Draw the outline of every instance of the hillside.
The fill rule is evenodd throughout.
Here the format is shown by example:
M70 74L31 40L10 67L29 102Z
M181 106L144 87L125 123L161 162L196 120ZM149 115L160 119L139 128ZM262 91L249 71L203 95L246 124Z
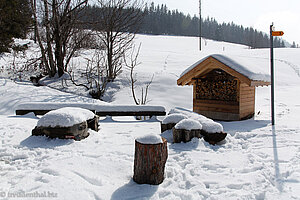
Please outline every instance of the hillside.
M190 200L195 199L299 199L300 193L300 126L299 122L300 104L299 100L300 82L300 49L275 49L276 95L276 126L270 126L270 87L258 87L256 94L256 114L253 119L237 122L221 122L228 136L222 144L213 147L202 139L195 139L187 143L172 144L172 131L167 131L161 134L168 140L169 157L167 161L164 181L160 186L138 185L132 181L133 174L134 138L150 132L160 134L159 121L137 121L130 117L107 119L101 118L99 132L92 131L88 138L79 142L71 140L51 140L41 136L35 137L31 136L31 131L39 119L31 114L24 116L14 116L14 110L19 103L36 101L51 102L101 102L85 97L63 92L46 87L35 87L26 82L16 83L2 77L0 81L0 172L2 179L0 186L0 199L11 199L4 197L20 194L43 193L48 194L47 199L53 199L53 195L61 199L182 199ZM163 105L169 110L174 107L192 108L192 86L178 87L175 81L186 68L207 55L217 53L254 60L253 64L264 63L266 68L269 68L269 49L251 50L245 46L208 40L203 41L203 51L198 51L198 38L190 37L160 36L138 35L135 41L136 44L142 43L140 57L141 65L137 67L137 76L141 84L148 81L154 73L154 78L149 90L150 105ZM123 73L109 90L106 98L113 104L133 104L128 81L129 71L124 69ZM10 56L6 54L1 61L2 66ZM82 53L77 59L81 60L89 53ZM69 92L76 92L72 86Z

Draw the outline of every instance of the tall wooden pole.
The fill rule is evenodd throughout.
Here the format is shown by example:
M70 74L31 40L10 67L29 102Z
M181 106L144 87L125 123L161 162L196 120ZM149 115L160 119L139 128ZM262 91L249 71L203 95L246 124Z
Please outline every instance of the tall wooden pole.
M273 44L273 33L272 35L273 29L273 22L271 26L270 24L270 56L271 72L271 109L272 121L272 125L275 125L275 107L274 102L275 104L274 95L275 91L274 84L274 61Z
M201 35L202 31L202 23L201 8L201 0L199 0L199 49L201 52L201 36L202 34Z

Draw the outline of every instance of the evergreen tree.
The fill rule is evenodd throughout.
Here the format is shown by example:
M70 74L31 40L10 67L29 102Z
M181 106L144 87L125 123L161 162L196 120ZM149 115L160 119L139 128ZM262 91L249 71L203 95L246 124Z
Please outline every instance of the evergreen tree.
M11 46L14 37L15 38L25 38L27 33L28 32L31 25L31 14L29 2L26 0L0 0L0 53L3 52L8 51Z
M181 12L177 10L169 10L166 5L156 5L152 2L150 5L146 5L144 10L144 14L143 23L138 33L148 34L163 35L171 35L194 36L199 36L199 18L195 16L186 15ZM247 28L234 24L233 22L229 23L224 23L220 24L213 18L208 17L202 21L202 29L201 36L205 38L219 41L223 41L240 44L246 45L252 48L268 48L270 45L270 40L268 35L252 28L253 27ZM279 37L274 40L274 47L284 47L284 42Z

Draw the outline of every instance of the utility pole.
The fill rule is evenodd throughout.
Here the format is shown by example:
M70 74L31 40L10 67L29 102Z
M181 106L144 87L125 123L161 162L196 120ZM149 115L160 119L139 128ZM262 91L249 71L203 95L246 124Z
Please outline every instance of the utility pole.
M199 0L199 49L201 52L201 36L202 34L201 35L202 31L202 23L201 8L201 0Z

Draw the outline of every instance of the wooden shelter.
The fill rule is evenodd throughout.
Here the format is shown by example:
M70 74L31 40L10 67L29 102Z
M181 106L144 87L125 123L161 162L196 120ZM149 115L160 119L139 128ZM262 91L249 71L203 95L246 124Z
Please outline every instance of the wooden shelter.
M247 119L253 117L255 110L255 86L261 86L270 85L270 76L266 73L262 73L260 72L262 68L266 69L268 66L256 66L255 60L249 64L255 66L254 69L248 66L249 62L245 65L239 63L226 56L215 54L216 55L211 55L199 61L184 71L176 83L181 86L188 85L193 85L193 111L212 119L219 120L230 121Z

